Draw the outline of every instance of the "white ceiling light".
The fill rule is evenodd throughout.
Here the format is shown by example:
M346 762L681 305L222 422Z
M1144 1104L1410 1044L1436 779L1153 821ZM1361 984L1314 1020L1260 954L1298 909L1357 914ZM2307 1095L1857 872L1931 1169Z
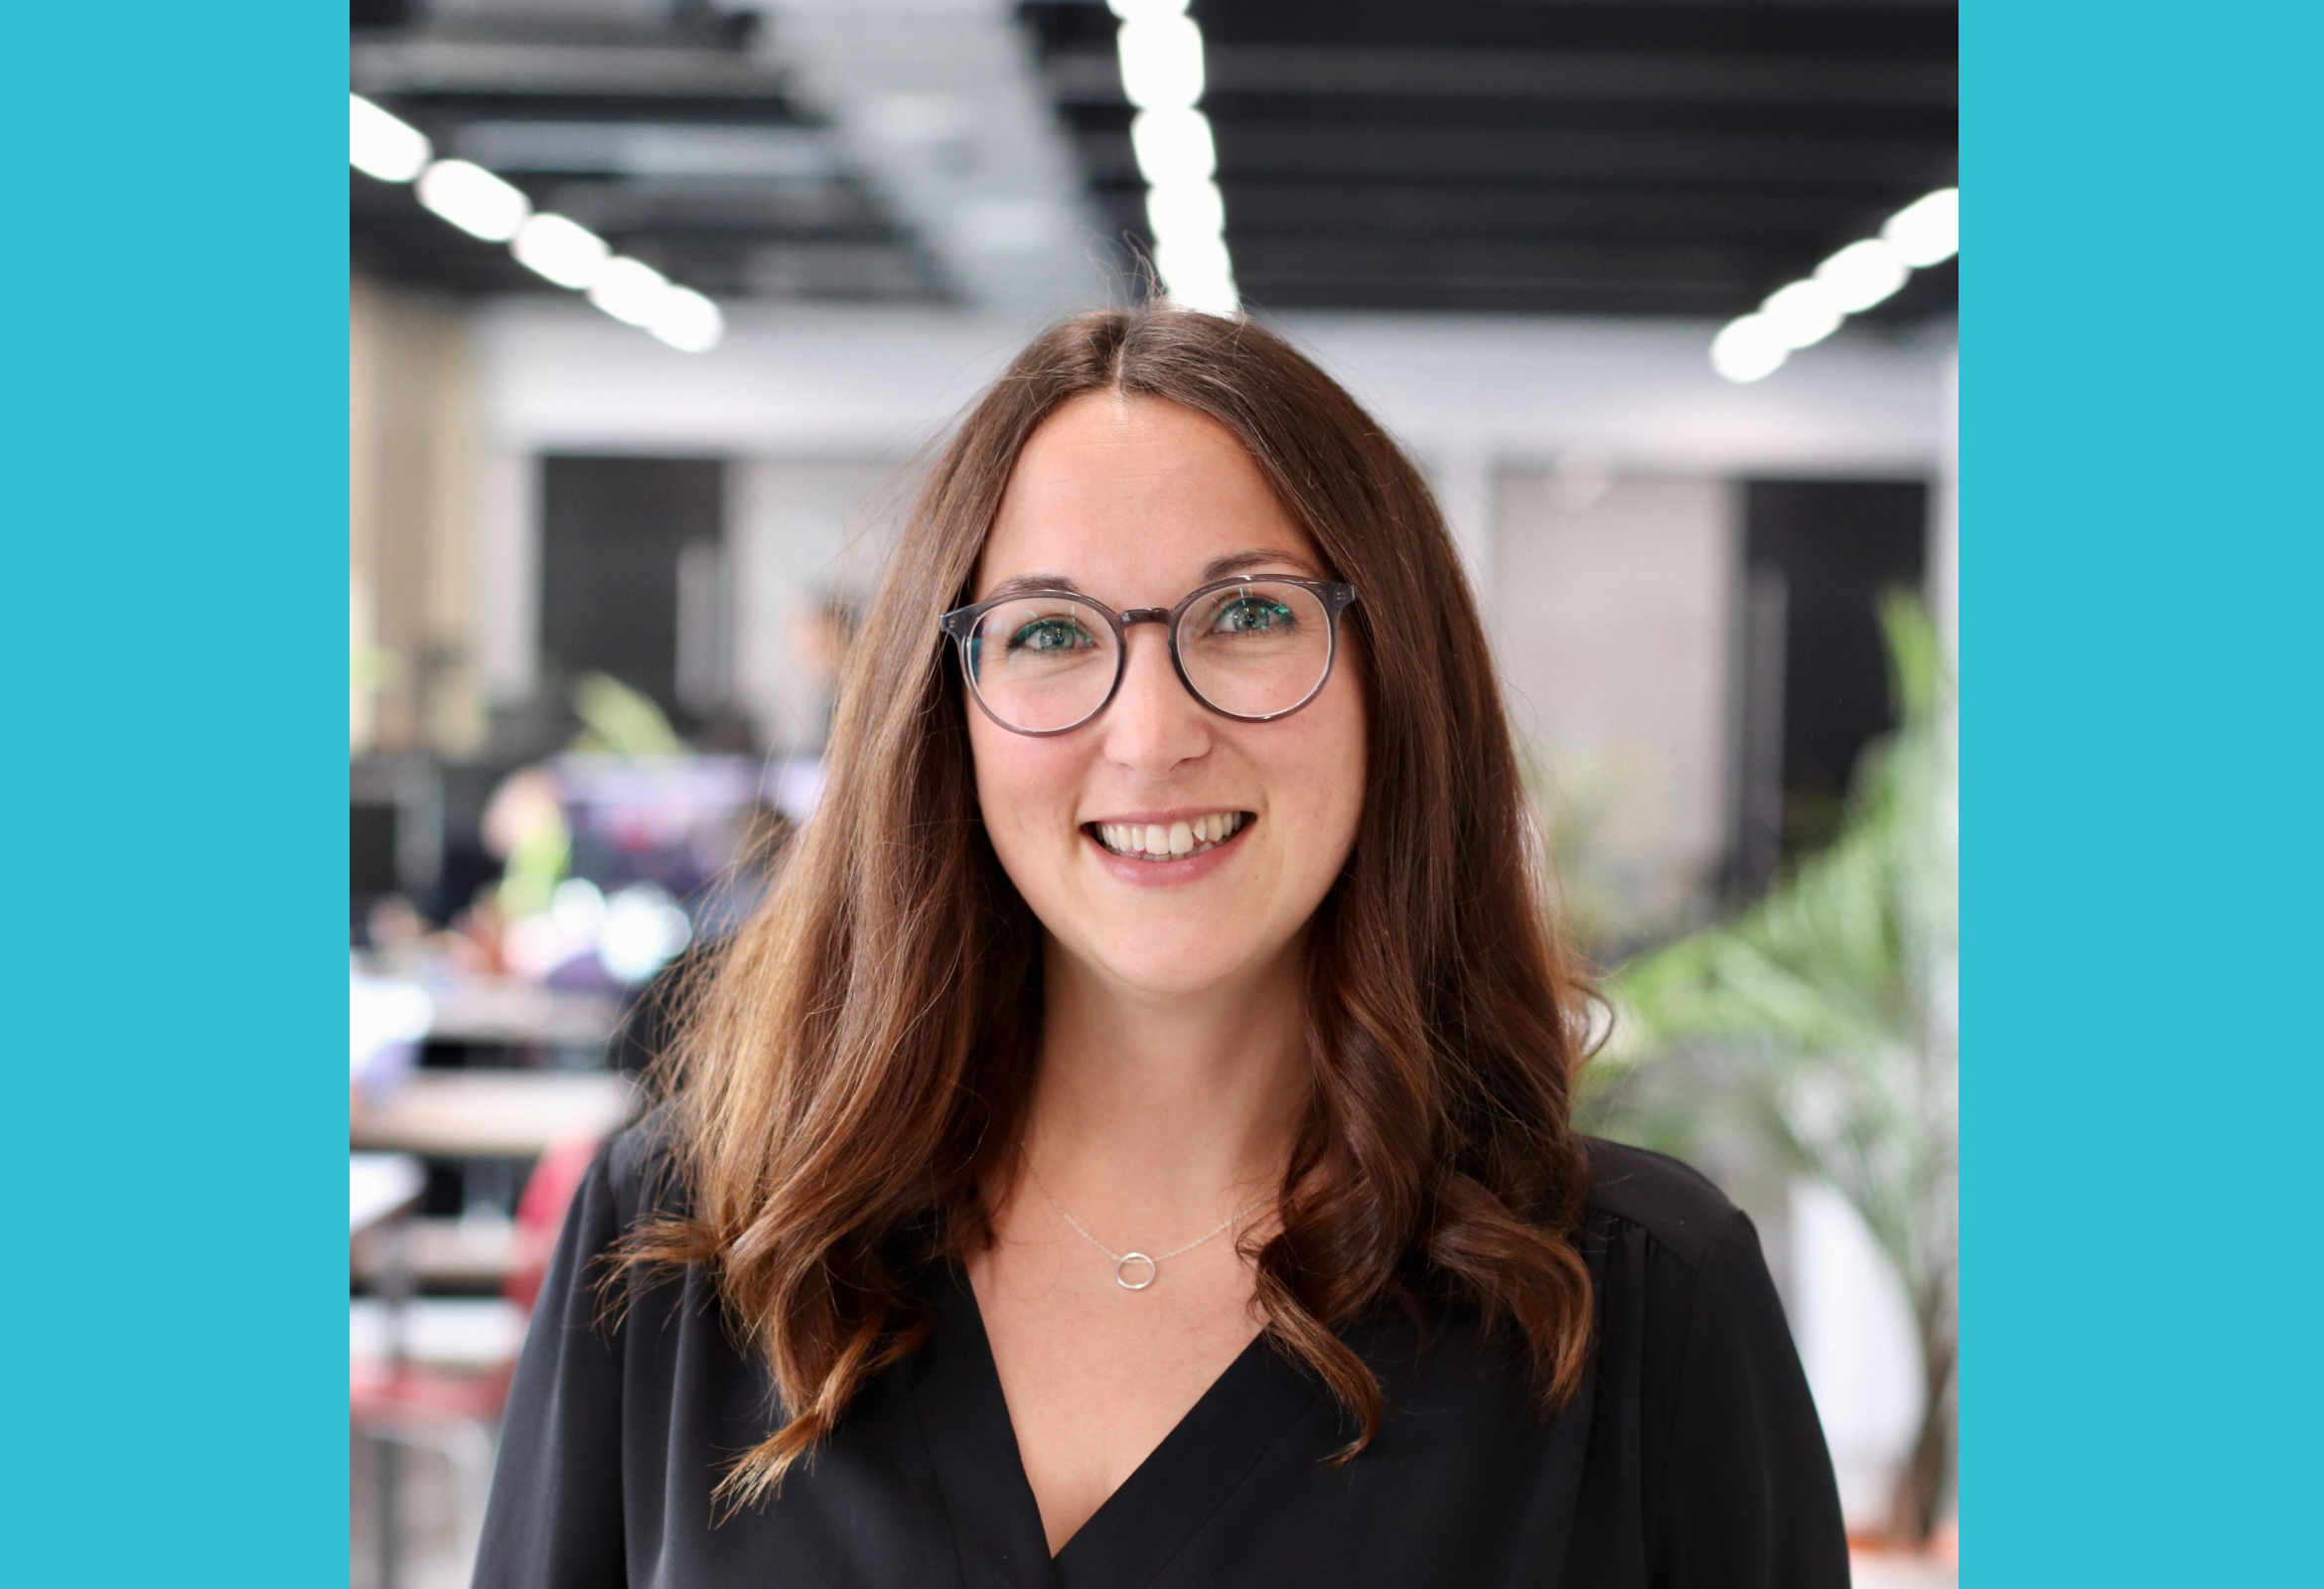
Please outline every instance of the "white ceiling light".
M1175 290L1182 281L1217 279L1231 274L1231 261L1223 238L1215 234L1185 234L1158 238L1156 244L1156 263L1164 277L1165 285Z
M1817 266L1814 279L1824 287L1836 306L1845 313L1856 313L1880 303L1900 289L1910 275L1910 268L1886 240L1874 238L1858 241L1840 249Z
M1145 200L1151 233L1159 240L1165 238L1218 236L1224 231L1225 217L1223 198L1215 181L1158 184L1149 189Z
M1230 274L1216 274L1177 278L1171 281L1167 295L1173 302L1184 308L1222 317L1233 317L1240 313L1241 305L1238 289Z
M425 207L468 232L486 240L506 242L515 237L530 213L530 203L521 192L485 169L463 160L449 159L431 163L418 179L418 198Z
M511 252L518 261L559 286L581 290L590 287L608 262L612 250L602 238L564 217L542 212L527 218L511 243Z
M1883 226L1882 236L1906 263L1918 269L1939 263L1959 252L1958 188L1948 188L1931 194L1900 211Z
M1136 15L1122 22L1117 32L1117 52L1124 92L1131 103L1142 109L1192 107L1202 98L1205 77L1202 34L1196 24L1184 15Z
M1827 288L1820 282L1811 280L1792 283L1770 295L1758 313L1787 349L1799 350L1818 342L1836 330L1844 314Z
M1223 239L1216 234L1161 235L1156 238L1155 265L1167 296L1184 306L1212 313L1232 315L1239 309L1239 296L1233 277L1231 260Z
M433 152L426 135L362 95L351 94L351 164L377 180L396 183L409 182L426 169Z
M589 301L614 318L639 327L651 326L671 288L665 277L654 268L627 256L615 256L606 263L588 292Z
M417 174L417 196L424 207L479 238L508 243L516 260L558 286L586 290L591 302L615 318L644 329L670 346L689 352L706 352L723 338L723 316L714 303L696 291L676 286L644 262L613 254L604 239L569 218L551 213L533 214L525 194L493 173L464 159L429 161L426 137L361 96L352 96L352 163L383 180L400 181Z
M1790 351L1764 316L1755 314L1741 317L1725 326L1711 344L1710 360L1718 374L1738 383L1753 382L1773 372L1787 361Z
M1147 109L1134 116L1131 126L1133 148L1142 178L1153 186L1210 180L1216 172L1215 143L1208 117L1196 109Z
M1187 0L1107 0L1120 23L1116 47L1125 95L1139 108L1130 129L1139 172L1148 186L1147 215L1154 245L1154 265L1166 295L1185 307L1228 316L1239 312L1240 302L1224 236L1224 199L1216 181L1217 153L1210 121L1197 107L1205 87L1203 39L1199 27L1184 14Z
M1730 323L1714 339L1709 356L1715 369L1729 380L1750 381L1764 377L1782 364L1790 351L1805 348L1831 334L1845 316L1873 307L1901 289L1913 270L1940 263L1958 253L1958 188L1949 188L1930 194L1899 212L1886 222L1879 237L1861 240L1838 250L1818 265L1811 279L1791 283L1770 295L1759 311Z
M650 333L670 346L689 353L707 352L722 339L724 318L715 303L698 292L672 284L663 292L646 328Z

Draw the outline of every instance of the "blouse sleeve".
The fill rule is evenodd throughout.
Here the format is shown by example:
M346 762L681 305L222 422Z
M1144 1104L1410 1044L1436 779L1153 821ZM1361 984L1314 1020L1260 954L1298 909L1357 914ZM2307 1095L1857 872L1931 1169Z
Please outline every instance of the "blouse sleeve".
M610 1149L601 1152L573 1199L538 1297L511 1386L473 1584L478 1589L614 1589L627 1583L621 1466L622 1374L617 1326L602 1315L595 1260L612 1247L622 1225L610 1177Z
M1830 1461L1807 1381L1755 1233L1748 1219L1737 1213L1712 1242L1698 1270L1664 1454L1649 1464L1651 1583L1662 1589L1844 1589L1850 1581L1845 1536ZM1659 1464L1662 1483L1651 1482Z

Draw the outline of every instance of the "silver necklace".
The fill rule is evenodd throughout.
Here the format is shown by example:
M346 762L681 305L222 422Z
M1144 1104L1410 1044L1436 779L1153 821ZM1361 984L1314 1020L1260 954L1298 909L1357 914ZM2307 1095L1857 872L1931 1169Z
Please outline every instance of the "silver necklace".
M1029 1155L1024 1155L1024 1162L1037 1187L1067 1225L1114 1262L1114 1278L1124 1290L1141 1291L1153 1285L1158 1277L1160 1263L1188 1253L1223 1234L1238 1221L1266 1203L1274 1194L1265 1195L1232 1215L1218 1227L1204 1236L1163 1254L1151 1255L1135 1250L1117 1253L1100 1242L1056 1200L1033 1166ZM1134 1281L1127 1276L1132 1264L1144 1264L1144 1279Z

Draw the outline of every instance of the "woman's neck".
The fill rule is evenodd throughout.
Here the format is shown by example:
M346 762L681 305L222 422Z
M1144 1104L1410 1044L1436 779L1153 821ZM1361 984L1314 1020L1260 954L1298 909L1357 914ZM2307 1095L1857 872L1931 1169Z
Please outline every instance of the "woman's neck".
M1125 1242L1191 1235L1271 1190L1282 1174L1310 1087L1299 944L1234 984L1190 994L1154 995L1119 987L1073 959L1051 942L1045 969L1044 1030L1025 1139L1027 1155L1052 1196L1093 1229L1106 1225Z

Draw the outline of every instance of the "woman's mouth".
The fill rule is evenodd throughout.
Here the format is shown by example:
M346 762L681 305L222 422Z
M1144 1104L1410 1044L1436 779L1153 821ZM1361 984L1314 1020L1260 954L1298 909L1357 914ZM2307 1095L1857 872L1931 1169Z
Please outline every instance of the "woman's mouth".
M1085 824L1085 830L1107 852L1127 859L1150 862L1168 862L1203 854L1234 838L1250 821L1250 812L1223 811L1164 823L1094 822Z

